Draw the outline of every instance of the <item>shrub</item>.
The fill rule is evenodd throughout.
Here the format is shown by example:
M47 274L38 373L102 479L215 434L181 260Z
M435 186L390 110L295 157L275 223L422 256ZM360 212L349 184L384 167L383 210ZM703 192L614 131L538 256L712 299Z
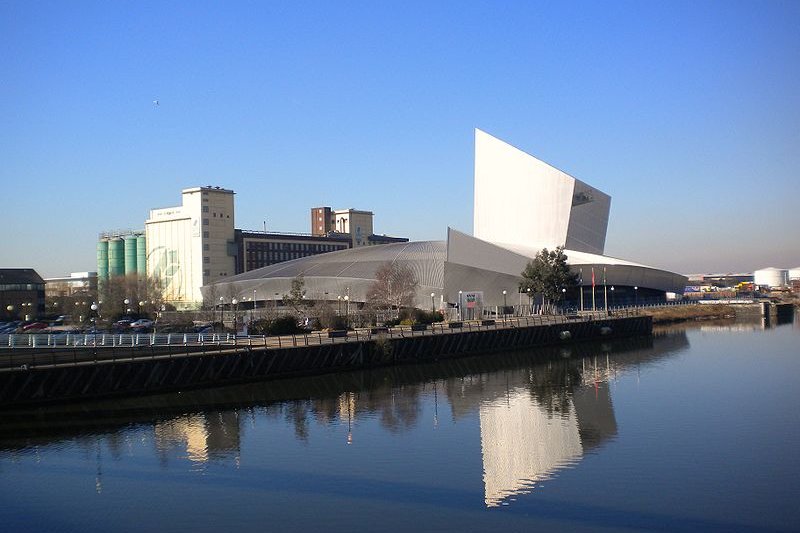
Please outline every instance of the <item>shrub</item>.
M304 333L305 331L302 327L298 326L298 318L293 315L284 315L273 319L263 319L257 320L250 324L249 328L250 334L263 335L286 335L291 334Z

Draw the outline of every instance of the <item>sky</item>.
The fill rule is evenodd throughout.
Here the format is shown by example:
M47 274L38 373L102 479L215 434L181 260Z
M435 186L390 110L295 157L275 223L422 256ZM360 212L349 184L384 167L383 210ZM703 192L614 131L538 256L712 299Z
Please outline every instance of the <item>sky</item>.
M444 240L447 226L472 233L474 128L481 128L612 196L605 254L683 273L744 272L769 266L800 267L800 1L475 2L471 1L336 2L0 1L0 267L34 267L44 278L96 270L96 236L106 230L143 228L151 208L179 205L181 189L208 184L236 190L236 228L308 233L311 206L372 210L375 232L421 240Z

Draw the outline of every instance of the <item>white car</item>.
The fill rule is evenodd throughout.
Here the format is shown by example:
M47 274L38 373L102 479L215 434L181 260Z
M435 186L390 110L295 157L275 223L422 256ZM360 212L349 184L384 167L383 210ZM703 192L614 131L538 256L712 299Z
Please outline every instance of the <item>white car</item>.
M131 328L148 328L152 327L154 323L152 320L146 319L139 319L129 324Z

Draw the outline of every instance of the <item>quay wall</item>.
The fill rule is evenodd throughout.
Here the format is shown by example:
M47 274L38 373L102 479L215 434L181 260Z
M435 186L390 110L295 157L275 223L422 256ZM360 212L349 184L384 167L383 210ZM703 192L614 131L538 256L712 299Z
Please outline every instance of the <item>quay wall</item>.
M567 345L575 342L652 334L652 319L649 315L504 328L402 337L377 336L367 340L282 348L242 345L235 349L213 354L186 354L182 357L107 361L100 364L63 365L44 368L22 368L0 373L0 408L117 396L145 394L278 378L436 361L442 359L561 344Z

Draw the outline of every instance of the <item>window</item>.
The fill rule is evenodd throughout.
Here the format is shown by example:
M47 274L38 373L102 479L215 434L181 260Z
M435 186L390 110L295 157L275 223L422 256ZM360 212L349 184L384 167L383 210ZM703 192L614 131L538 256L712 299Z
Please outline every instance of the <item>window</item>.
M210 257L206 256L204 256L203 259L203 263L210 263Z
M203 225L209 225L209 219L205 218L203 220Z
M210 277L210 270L203 270L203 276L206 277Z
M209 238L209 233L208 231L204 231L203 234L203 238Z
M208 244L204 244L203 246L203 250L206 251L210 250L210 245Z
M206 213L209 212L209 206L205 205L203 206L202 207L202 212Z

